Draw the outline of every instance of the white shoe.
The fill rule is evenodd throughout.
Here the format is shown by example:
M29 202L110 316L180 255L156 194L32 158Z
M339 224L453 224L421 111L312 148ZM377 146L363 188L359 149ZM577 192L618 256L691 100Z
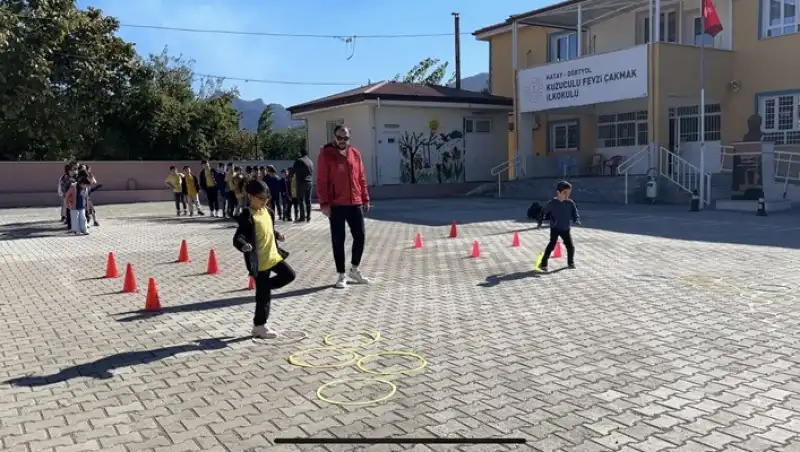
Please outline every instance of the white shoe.
M347 278L345 274L339 274L337 281L334 287L338 289L345 289L347 286Z
M266 326L262 324L262 326L254 326L251 333L254 338L265 339L273 339L277 338L277 333Z
M349 273L348 276L350 279L359 284L369 284L370 282L369 278L365 277L358 268L352 268Z

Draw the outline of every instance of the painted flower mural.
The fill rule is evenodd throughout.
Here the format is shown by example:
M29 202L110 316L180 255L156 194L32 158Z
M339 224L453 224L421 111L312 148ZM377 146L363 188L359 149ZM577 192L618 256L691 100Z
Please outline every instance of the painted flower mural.
M421 183L436 183L459 182L464 180L464 146L463 133L459 130L454 130L448 133L440 133L433 130L428 134L422 133L406 132L400 137L399 148L401 155L401 182L414 184Z

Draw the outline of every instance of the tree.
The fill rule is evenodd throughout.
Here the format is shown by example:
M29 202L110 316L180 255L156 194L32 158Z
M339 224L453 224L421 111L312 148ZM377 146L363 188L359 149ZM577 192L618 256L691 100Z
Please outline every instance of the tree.
M426 58L413 67L405 76L397 75L392 80L396 82L419 84L441 85L447 72L448 62L442 62L438 59L430 58ZM450 79L447 84L451 84L454 79L454 74Z

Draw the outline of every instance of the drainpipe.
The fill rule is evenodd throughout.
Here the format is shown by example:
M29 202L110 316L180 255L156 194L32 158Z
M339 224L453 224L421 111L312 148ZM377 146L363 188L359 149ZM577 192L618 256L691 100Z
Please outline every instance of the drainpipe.
M583 54L582 50L583 44L582 42L583 38L583 18L582 3L579 3L577 7L577 57L580 58Z
M519 154L520 150L519 135L519 129L520 125L519 120L520 114L518 104L519 99L518 92L518 46L518 33L519 25L517 20L514 20L512 24L512 64L513 80L512 78L514 117L514 132L515 142L514 157L515 161ZM519 168L514 167L514 173L515 179L519 179Z

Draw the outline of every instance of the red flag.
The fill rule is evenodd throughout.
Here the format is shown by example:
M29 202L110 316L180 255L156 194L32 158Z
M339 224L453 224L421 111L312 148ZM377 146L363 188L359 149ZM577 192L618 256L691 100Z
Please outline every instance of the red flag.
M713 2L713 0L703 0L703 11L702 11L705 28L704 32L712 37L712 38L717 36L723 29L722 25Z

